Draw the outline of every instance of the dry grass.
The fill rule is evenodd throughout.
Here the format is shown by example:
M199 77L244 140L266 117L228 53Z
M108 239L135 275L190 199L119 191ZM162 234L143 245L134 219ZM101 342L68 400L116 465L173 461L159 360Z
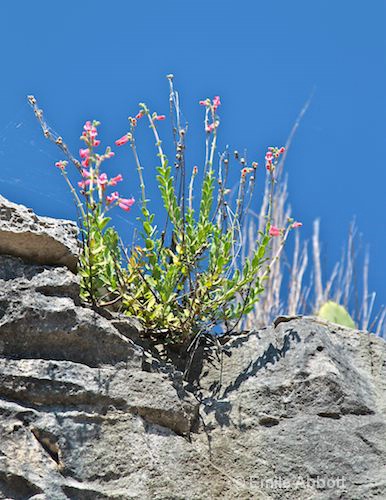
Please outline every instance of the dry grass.
M361 254L358 234L355 222L352 222L349 228L347 241L341 258L333 267L331 274L327 278L322 266L322 256L320 236L320 222L318 218L313 224L313 232L311 242L303 241L300 232L295 232L292 256L285 254L273 265L269 278L265 284L266 288L255 308L247 317L243 326L249 329L265 326L279 315L316 314L325 301L332 300L344 306L354 320L359 329L371 331L380 336L386 337L386 309L383 305L378 312L374 311L376 292L369 292L368 280L369 274L369 250L364 251L362 269L358 273L358 264ZM287 177L282 175L285 157L283 157L278 173L273 202L273 220L276 226L284 227L291 214L291 208L288 202L288 188ZM266 212L269 195L267 183L263 200L259 214L249 211L250 223L243 239L246 244L247 254L251 255L254 250L256 229L263 230L266 220ZM309 105L309 100L302 110L292 130L286 146L287 152L297 128ZM271 258L275 255L280 245L280 238L273 238L270 253ZM309 246L311 246L311 255L309 255ZM285 279L289 283L285 287Z
M333 267L331 274L326 279L321 262L320 220L314 220L311 247L311 257L309 253L309 241L303 241L300 232L295 232L292 256L285 254L272 266L272 271L266 283L266 288L254 310L247 318L244 326L249 329L266 325L279 315L316 314L322 305L330 299L346 307L359 329L372 331L380 336L386 336L386 309L383 305L376 315L374 309L376 292L369 292L368 278L369 274L369 251L365 250L361 273L357 272L357 265L360 255L360 247L356 248L358 239L357 231L354 221L350 226L346 245L341 258ZM290 215L290 206L288 202L287 180L278 183L274 203L274 219L276 225L282 226ZM264 202L260 214L253 217L249 226L247 238L249 252L253 251L255 229L264 223ZM280 244L279 238L272 240L271 256L275 255ZM284 278L287 274L289 283L284 286Z

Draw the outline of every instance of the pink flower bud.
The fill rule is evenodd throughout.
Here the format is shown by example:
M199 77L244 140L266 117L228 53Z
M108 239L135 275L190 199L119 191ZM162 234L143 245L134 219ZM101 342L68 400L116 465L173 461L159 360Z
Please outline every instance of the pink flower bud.
M111 194L110 196L106 196L106 200L108 204L112 203L117 200L119 199L119 193L116 191L112 193Z
M135 203L135 199L133 198L128 199L122 198L120 198L120 203L122 203L128 205L130 207Z
M279 228L275 226L271 226L269 231L269 235L273 237L277 237L281 235L282 230Z
M304 225L301 222L297 221L295 221L292 225L291 227L295 229L296 228L302 227Z
M154 120L161 121L166 119L166 116L164 115L156 115L154 118Z
M55 166L58 168L62 170L64 170L66 167L68 163L67 161L62 160L57 162L56 161Z
M108 181L108 178L106 173L101 173L98 179L98 185L103 188L107 185Z
M84 149L80 149L79 151L79 154L82 159L87 158L89 156L90 152L88 148Z
M87 178L89 178L91 176L90 172L85 169L82 169L81 173L82 177Z
M111 186L116 186L118 182L124 181L123 180L123 176L120 174L118 174L118 175L110 179L109 184Z
M126 144L128 141L129 143L129 134L126 134L119 139L115 141L115 143L118 147L119 146Z
M213 100L213 105L215 111L221 104L220 98L219 96L215 96Z
M246 176L246 174L250 173L254 170L253 169L249 167L246 167L241 170L241 176L244 177Z
M85 189L86 187L86 186L90 185L90 179L89 181L88 179L84 181L80 181L79 180L78 185L81 189Z
M132 206L135 202L135 199L133 198L128 199L120 198L119 197L118 203L119 207L124 210L127 211L129 211Z
M196 166L194 166L193 171L193 175L197 175L198 171L198 167Z

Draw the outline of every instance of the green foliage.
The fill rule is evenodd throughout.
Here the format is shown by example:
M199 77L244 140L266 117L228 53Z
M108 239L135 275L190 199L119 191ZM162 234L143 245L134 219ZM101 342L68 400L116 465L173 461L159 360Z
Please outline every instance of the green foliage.
M106 189L123 179L121 175L109 179L106 173L101 172L101 164L114 155L108 147L103 155L94 151L101 142L96 139L99 122L86 122L81 138L87 148L80 150L81 162L72 156L62 139L53 137L34 98L30 96L29 100L46 136L55 142L77 168L82 178L80 196L73 186L66 170L67 162L61 161L56 164L61 171L74 196L80 214L83 249L80 259L81 295L84 301L98 307L113 306L126 315L138 317L143 323L147 332L164 342L188 346L197 335L219 325L226 331L234 329L246 314L251 311L262 292L270 269L266 256L272 235L279 238L283 246L293 221L288 220L288 229L272 227L272 194L275 182L274 174L278 159L284 148L269 148L266 158L271 191L265 229L256 235L256 249L250 257L242 257L243 234L242 230L244 203L245 199L251 201L255 183L256 161L250 165L235 152L235 158L240 165L240 181L235 210L231 210L226 190L229 154L222 153L216 171L214 166L219 120L217 109L221 104L219 96L199 102L205 106L206 151L200 200L194 203L194 184L198 170L195 166L191 174L188 192L185 183L188 176L185 164L185 142L186 126L182 126L178 99L169 74L170 96L173 112L173 130L176 148L176 160L172 168L163 150L156 123L166 117L149 111L145 104L140 104L140 110L135 119L130 117L130 131L116 141L117 147L128 143L132 150L139 178L142 197L141 203L140 234L130 249L122 249L117 232L109 226L110 218L106 215L115 205L128 212L135 200L120 197L118 192L107 195ZM147 120L154 137L159 161L157 179L166 214L165 228L161 233L154 222L156 216L149 211L141 165L135 144L135 131L140 118Z
M242 260L239 255L242 212L238 210L226 220L220 215L226 212L227 203L222 186L225 180L221 173L228 163L220 164L217 174L212 167L219 121L215 112L217 107L207 99L206 112L206 121L210 115L214 125L207 134L207 161L205 166L198 212L193 207L193 184L198 170L195 166L191 176L188 197L184 189L177 196L175 186L181 185L181 177L177 180L173 174L185 177L184 160L179 163L173 171L162 148L155 122L157 115L150 113L146 105L141 104L141 116L146 116L155 137L160 164L157 168L157 180L167 217L167 225L161 235L154 224L154 215L149 212L144 191L142 197L142 226L141 243L134 246L122 271L123 282L122 309L126 314L136 316L142 320L148 331L162 337L164 342L183 343L191 341L194 336L216 325L221 325L228 330L235 327L246 313L250 312L263 290L264 274L262 270L270 240L270 222L268 218L265 232L258 235L256 249L251 258L247 257ZM236 202L237 208L243 205L245 193L246 173L254 173L257 166L247 168L243 159L240 181L239 197ZM137 164L141 185L143 185L142 175L134 140L136 122L130 131L131 144ZM184 151L184 133L178 130L177 152ZM272 163L271 179L273 187L274 181ZM220 186L216 194L216 184ZM214 208L215 198L218 202Z
M83 222L85 227L81 228L83 242L79 265L79 271L81 278L81 297L86 301L96 304L107 299L112 299L116 294L119 288L119 273L121 257L119 247L119 240L118 235L112 227L105 228L111 219L100 213L100 208L93 211L89 211L85 220Z
M319 311L317 316L337 324L351 328L357 328L353 320L345 308L337 303L332 301L328 301L321 307Z
M158 179L161 192L170 221L173 221L169 246L159 237L155 228L150 223L155 216L148 216L148 221L143 221L145 246L134 247L123 274L125 283L123 298L124 313L140 317L150 331L161 333L167 341L183 342L208 327L235 320L250 310L263 289L258 275L262 265L269 238L263 237L259 250L252 260L246 259L240 271L236 268L232 258L235 243L233 228L224 229L215 224L211 215L211 207L213 203L213 171L209 171L204 180L199 213L196 218L193 209L187 211L184 219L175 198L169 167L160 167Z

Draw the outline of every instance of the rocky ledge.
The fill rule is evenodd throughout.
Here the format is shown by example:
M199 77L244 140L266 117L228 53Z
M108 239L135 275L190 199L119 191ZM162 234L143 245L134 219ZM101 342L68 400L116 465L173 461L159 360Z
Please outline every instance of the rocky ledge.
M151 355L135 341L144 333L134 319L107 319L80 304L78 279L74 273L77 255L76 228L72 223L37 217L34 213L0 198L0 380L0 499L237 499L386 499L386 343L372 334L346 329L311 318L282 318L264 329L223 339L221 350L213 348L211 357L195 361L192 371L195 384L183 382L180 371L159 362L151 362Z

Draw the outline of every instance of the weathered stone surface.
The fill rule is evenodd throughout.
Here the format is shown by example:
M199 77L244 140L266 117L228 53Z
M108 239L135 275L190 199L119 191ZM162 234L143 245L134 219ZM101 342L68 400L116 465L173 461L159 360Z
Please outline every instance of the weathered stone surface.
M222 359L204 365L200 378L203 419L210 432L213 454L222 458L216 463L232 477L241 477L244 486L249 482L249 492L255 498L386 498L386 343L370 334L342 328L310 318L294 320L250 334L231 339L225 344ZM331 479L331 486L316 488L316 477L323 486L323 480ZM283 489L283 483L287 480L290 485Z
M198 403L194 396L185 391L180 374L154 373L143 371L144 357L142 348L134 344L130 337L138 337L140 325L137 321L128 319L117 320L124 328L124 334L120 333L109 320L79 304L79 279L65 267L53 267L28 264L19 258L0 255L0 498L43 498L47 499L76 498L127 498L127 491L141 491L139 486L134 486L131 471L122 483L116 480L132 446L131 438L137 439L137 454L144 455L139 447L146 444L146 432L180 437L184 443L197 419ZM126 466L130 472L133 467L131 463ZM111 446L111 453L106 450L105 446Z
M222 340L222 350L212 349L210 359L193 361L190 384L183 383L181 373L144 352L145 342L138 346L142 332L140 322L107 312L104 317L80 304L78 278L65 267L27 263L19 258L0 255L0 499L62 500L67 499L290 499L386 499L386 342L370 334L347 329L312 318L278 319L272 327Z
M24 263L20 259L9 257L0 257L0 297L0 355L15 358L38 358L56 360L68 360L85 364L89 366L99 366L121 362L139 368L142 363L142 350L129 339L118 332L109 321L91 310L77 305L80 299L77 295L79 288L78 278L65 268L58 268L38 266L34 267ZM16 278L11 279L13 272Z
M38 216L31 210L22 205L15 204L0 195L0 254L7 254L20 257L34 263L66 266L75 272L78 258L77 227L75 222Z

